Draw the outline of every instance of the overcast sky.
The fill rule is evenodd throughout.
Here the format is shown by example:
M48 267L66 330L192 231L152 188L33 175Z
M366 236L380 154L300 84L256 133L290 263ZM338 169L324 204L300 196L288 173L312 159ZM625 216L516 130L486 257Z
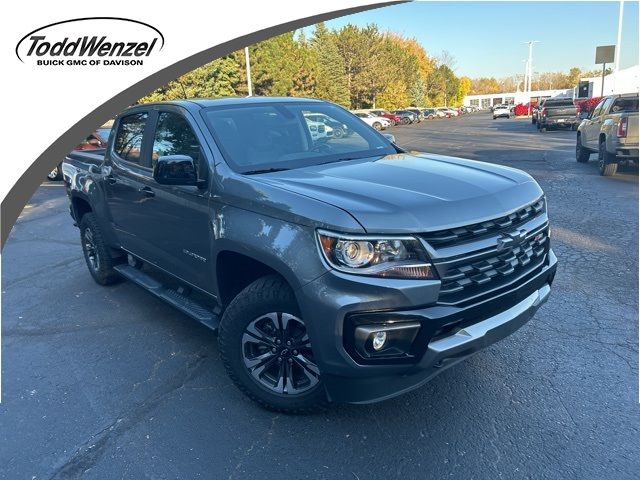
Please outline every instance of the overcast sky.
M438 55L443 49L448 51L457 59L456 74L473 77L486 76L503 77L521 73L525 70L522 61L528 54L528 47L522 42L530 40L539 40L533 51L533 65L536 72L565 71L574 66L584 69L598 69L594 63L596 46L616 44L619 2L438 2L422 1L382 8L326 22L329 27L338 28L348 23L362 25L375 22L384 30L391 30L417 39L431 55ZM625 1L624 10L621 68L638 64L639 47L638 22L638 1Z

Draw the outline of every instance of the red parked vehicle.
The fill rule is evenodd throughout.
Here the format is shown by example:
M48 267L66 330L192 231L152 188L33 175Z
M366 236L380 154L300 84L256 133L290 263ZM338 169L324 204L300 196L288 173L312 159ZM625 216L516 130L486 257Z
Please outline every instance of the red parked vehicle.
M108 139L111 128L112 122L110 122L97 129L89 135L79 144L74 147L74 150L89 150L102 149L107 147ZM61 180L63 179L61 162L47 175L47 179L53 181Z
M388 112L384 110L371 110L371 113L378 116L389 119L391 121L392 125L393 126L397 125L401 123L401 117L398 115Z

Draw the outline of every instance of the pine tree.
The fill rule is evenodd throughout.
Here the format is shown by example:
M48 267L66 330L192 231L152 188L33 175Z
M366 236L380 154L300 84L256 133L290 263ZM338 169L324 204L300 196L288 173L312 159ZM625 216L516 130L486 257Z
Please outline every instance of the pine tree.
M344 61L337 47L334 36L326 27L324 23L320 23L316 25L313 37L311 41L311 48L315 54L317 69L315 93L316 97L328 100L350 108L350 97L345 74L345 66Z

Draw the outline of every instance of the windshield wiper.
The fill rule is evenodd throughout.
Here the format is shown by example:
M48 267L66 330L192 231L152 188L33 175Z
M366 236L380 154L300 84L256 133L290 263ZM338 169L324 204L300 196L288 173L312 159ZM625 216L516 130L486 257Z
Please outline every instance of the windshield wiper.
M243 174L248 175L277 172L289 170L289 168L267 168L265 169L259 169L251 170L243 172Z

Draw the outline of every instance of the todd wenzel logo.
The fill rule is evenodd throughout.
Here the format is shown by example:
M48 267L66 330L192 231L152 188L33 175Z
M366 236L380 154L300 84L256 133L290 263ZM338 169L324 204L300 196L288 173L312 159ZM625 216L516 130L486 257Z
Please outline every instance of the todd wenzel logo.
M114 17L90 17L62 21L38 28L24 36L17 44L15 50L17 57L24 63L32 63L38 66L142 66L146 58L162 49L164 45L164 37L158 29L148 24L136 20Z

